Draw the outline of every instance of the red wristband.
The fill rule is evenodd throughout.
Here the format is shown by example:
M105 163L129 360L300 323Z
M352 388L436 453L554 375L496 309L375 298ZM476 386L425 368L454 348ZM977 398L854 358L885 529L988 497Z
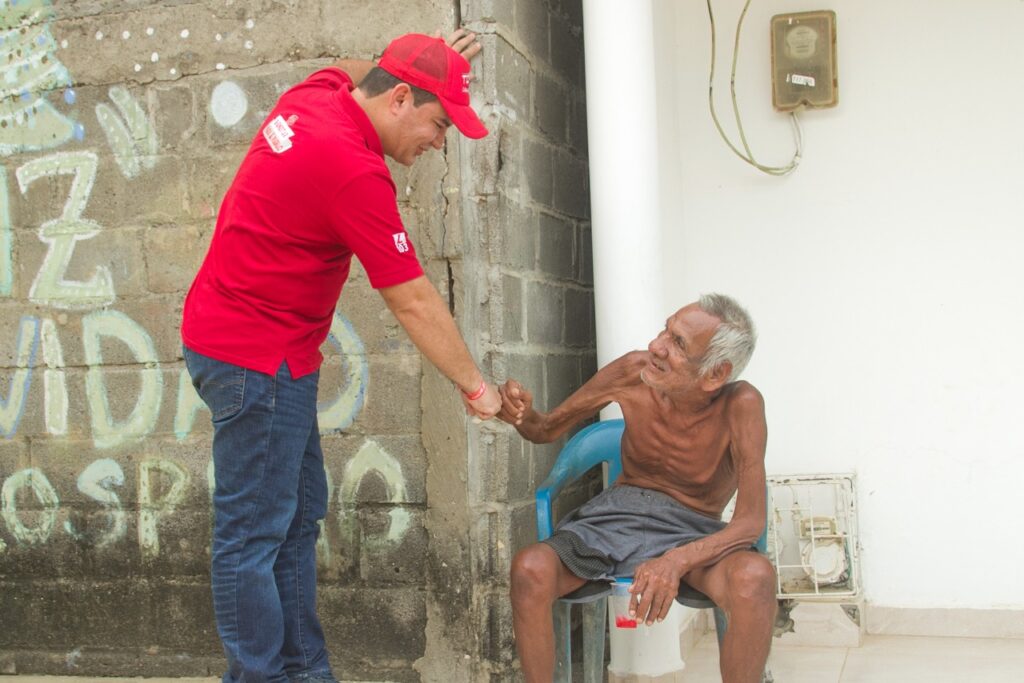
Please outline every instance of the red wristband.
M485 394L487 388L486 381L482 380L480 385L476 391L471 394L468 392L462 391L468 401L472 401L477 400Z

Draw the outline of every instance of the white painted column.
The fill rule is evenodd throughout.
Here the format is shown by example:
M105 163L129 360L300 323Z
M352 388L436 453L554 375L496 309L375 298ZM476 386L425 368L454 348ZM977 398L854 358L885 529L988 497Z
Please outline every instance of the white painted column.
M591 211L594 263L597 354L599 367L629 351L644 348L664 323L662 232L659 186L659 157L653 0L635 0L625 3L608 0L583 0ZM662 631L677 635L698 612L674 603L665 621L657 625ZM622 417L617 403L601 411L602 420ZM676 650L665 649L671 669L683 669ZM628 663L624 668L642 672Z
M644 348L663 323L661 233L658 182L658 148L653 9L651 0L635 0L627 4L608 0L583 0L591 209L594 261L597 353L599 367L630 350Z

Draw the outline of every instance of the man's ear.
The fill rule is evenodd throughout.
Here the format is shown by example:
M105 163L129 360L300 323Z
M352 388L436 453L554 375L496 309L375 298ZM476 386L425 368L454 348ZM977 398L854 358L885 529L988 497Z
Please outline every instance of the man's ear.
M399 83L392 88L388 94L388 100L389 110L393 113L397 114L402 107L413 102L413 94L409 85L405 83Z
M718 389L728 382L732 372L732 366L730 362L724 361L717 366L702 379L702 386L707 391L714 391Z

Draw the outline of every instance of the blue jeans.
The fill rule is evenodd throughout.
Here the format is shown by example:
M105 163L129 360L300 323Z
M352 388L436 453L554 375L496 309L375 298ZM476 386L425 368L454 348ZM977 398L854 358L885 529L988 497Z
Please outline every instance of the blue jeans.
M316 415L318 372L293 380L284 362L274 377L210 358L185 347L183 355L194 385L212 413L215 480L212 555L212 588L217 627L229 665L223 683L287 683L301 681L333 681L322 629L316 614L316 542L327 503L327 486Z

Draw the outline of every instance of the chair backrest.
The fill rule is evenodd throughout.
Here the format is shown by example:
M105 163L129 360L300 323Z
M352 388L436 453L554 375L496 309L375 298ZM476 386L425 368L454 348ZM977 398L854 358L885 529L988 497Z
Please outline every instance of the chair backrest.
M546 479L536 491L536 501L538 540L546 539L553 534L553 523L551 518L552 502L565 485L575 480L600 463L608 463L606 485L611 485L621 473L620 446L624 423L622 419L604 421L588 426L573 436L560 453Z

